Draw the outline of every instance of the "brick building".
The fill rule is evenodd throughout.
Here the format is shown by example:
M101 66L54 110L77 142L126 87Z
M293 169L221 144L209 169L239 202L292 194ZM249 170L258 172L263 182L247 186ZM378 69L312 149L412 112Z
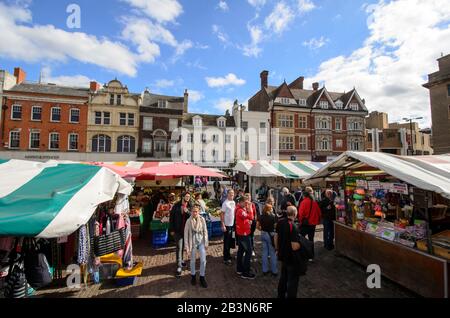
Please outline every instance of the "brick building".
M26 74L21 68L16 68L14 74L16 81L15 85L8 89L3 90L3 101L1 127L1 140L0 149L6 151L12 151L15 158L32 159L68 159L67 155L61 157L60 153L77 153L86 151L86 132L89 89L85 88L66 87L52 84L26 82Z
M261 82L261 88L248 102L249 111L270 112L270 132L271 136L269 148L278 152L280 159L327 161L348 150L365 151L365 119L367 112L364 100L360 98L355 88L346 93L330 92L324 87L320 88L318 83L314 83L311 89L304 89L304 78L300 77L289 84L285 82L278 86L269 86L268 81L269 71L264 71L260 74Z
M427 83L423 85L425 88L429 89L432 121L432 141L435 154L439 154L450 153L450 54L449 54L438 59L439 71L429 74Z

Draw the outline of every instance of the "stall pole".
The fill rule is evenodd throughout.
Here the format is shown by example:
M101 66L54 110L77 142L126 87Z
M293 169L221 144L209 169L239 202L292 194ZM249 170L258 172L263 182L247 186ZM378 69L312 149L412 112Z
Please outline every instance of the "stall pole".
M432 243L430 225L432 220L431 216L430 211L428 208L428 192L427 195L425 197L425 212L427 220L427 229L426 227L427 235L427 243L428 253L432 255L434 254Z

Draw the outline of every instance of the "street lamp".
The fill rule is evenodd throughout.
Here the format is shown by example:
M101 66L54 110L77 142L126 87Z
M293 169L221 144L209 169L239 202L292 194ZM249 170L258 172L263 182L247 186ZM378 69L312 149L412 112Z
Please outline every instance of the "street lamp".
M413 157L414 153L414 145L413 130L412 121L415 120L419 120L424 118L422 117L418 117L412 118L412 117L410 118L402 118L402 120L403 120L410 123L410 132L411 140L410 138L411 146L411 154Z

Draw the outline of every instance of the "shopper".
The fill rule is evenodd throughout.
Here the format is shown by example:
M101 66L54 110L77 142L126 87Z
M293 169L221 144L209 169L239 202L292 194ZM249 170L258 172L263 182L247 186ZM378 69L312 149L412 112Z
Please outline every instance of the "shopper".
M330 189L326 189L324 198L321 200L320 204L323 226L323 235L324 247L328 250L334 249L334 226L333 222L335 221L336 217L336 209L334 204L333 195L333 191Z
M237 205L239 202L240 198L244 196L244 191L242 189L238 189L236 193L235 191L236 194L234 199Z
M195 193L195 203L199 205L200 207L200 211L201 213L205 213L207 208L206 209L206 205L205 201L204 201L201 193L197 193L196 195Z
M219 181L217 180L215 180L213 184L213 188L215 193L215 196L216 200L220 200L221 189L221 185Z
M298 209L299 213L298 215L298 219L300 226L300 232L304 237L308 236L309 241L314 242L314 238L316 227L320 222L321 217L321 213L319 205L315 200L313 194L313 189L310 187L306 187L304 194L304 198ZM313 249L313 255L314 253L314 247ZM312 259L309 260L312 261Z
M206 264L206 250L208 246L208 232L205 219L200 214L200 206L196 204L192 209L190 218L187 220L184 232L184 238L186 251L189 256L190 254L191 284L196 286L196 261L197 251L200 253L200 284L204 289L208 286L205 278Z
M288 206L295 206L296 204L295 198L290 192L288 188L284 187L282 190L282 192L283 196L281 198L280 207L282 211L286 211Z
M298 187L295 193L294 192L294 197L296 201L296 206L298 207L300 205L303 195L301 186L298 186Z
M275 214L273 210L273 206L267 203L264 207L263 212L261 216L258 221L257 227L261 231L262 253L262 267L263 275L269 274L269 256L270 258L270 270L273 276L276 277L278 273L277 268L277 259L275 251L274 241L275 231L277 219Z
M255 279L255 274L250 272L250 264L252 252L251 242L250 238L251 230L251 224L254 218L252 210L248 208L247 200L245 196L241 196L239 200L238 206L236 208L236 230L238 246L237 259L237 273L241 278L248 279Z
M222 229L224 233L223 248L223 260L226 265L231 265L232 261L230 252L232 240L232 236L234 228L236 204L234 200L234 192L231 188L227 194L227 199L223 202L221 210L221 215Z
M280 220L277 224L275 239L275 245L277 252L278 258L281 262L281 273L278 288L278 298L296 298L297 294L300 272L299 268L295 262L293 252L299 250L301 246L298 240L298 230L295 221L297 214L297 209L293 206L289 206L287 209L287 218Z
M174 205L170 213L169 228L171 235L175 238L176 246L176 257L177 267L176 274L179 278L182 273L182 269L186 264L183 259L184 243L184 230L187 219L190 217L190 211L192 207L190 194L186 192L182 194L182 199Z
M257 222L258 217L259 219L259 208L256 203L252 201L252 198L250 193L246 193L245 196L247 203L248 207L247 209L252 211L254 218L252 221L251 226L251 232L250 236L252 251L252 256L254 257L256 256L254 246L254 234L256 230Z

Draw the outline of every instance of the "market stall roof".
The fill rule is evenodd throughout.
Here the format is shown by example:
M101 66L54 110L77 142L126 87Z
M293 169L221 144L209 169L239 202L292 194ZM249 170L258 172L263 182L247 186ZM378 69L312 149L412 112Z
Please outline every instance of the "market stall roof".
M131 167L116 165L107 163L99 162L92 162L91 164L98 166L104 167L109 169L116 173L120 176L125 179L135 178L139 177L142 173L140 169Z
M106 168L98 166L75 163L59 163L54 161L45 163L17 160L0 160L0 236L7 236L53 238L69 235L78 229L82 225L87 223L99 204L113 199L116 193L129 195L132 190L131 186L117 174Z
M138 169L142 169L170 165L174 164L176 162L169 161L165 162L151 161L125 161L121 162L106 162L103 164L110 164L116 166L129 167Z
M173 163L175 164L156 167L141 169L142 175L138 179L158 178L162 179L169 178L176 178L186 176L201 176L210 177L227 178L227 176L192 164L184 163Z
M280 161L274 160L270 161L260 160L246 173L250 176L255 177L282 177L292 179L303 179L308 177L326 164L321 162L301 161Z
M421 189L435 192L440 194L445 197L450 199L450 178L449 174L450 164L450 155L420 156L411 157L405 156L398 156L385 153L373 152L345 152L333 161L329 163L304 181L308 183L313 183L321 179L333 176L341 176L343 173L342 169L352 170L367 166L379 169L388 174Z
M239 160L233 170L236 171L247 173L257 162L256 160L248 161L243 160Z

